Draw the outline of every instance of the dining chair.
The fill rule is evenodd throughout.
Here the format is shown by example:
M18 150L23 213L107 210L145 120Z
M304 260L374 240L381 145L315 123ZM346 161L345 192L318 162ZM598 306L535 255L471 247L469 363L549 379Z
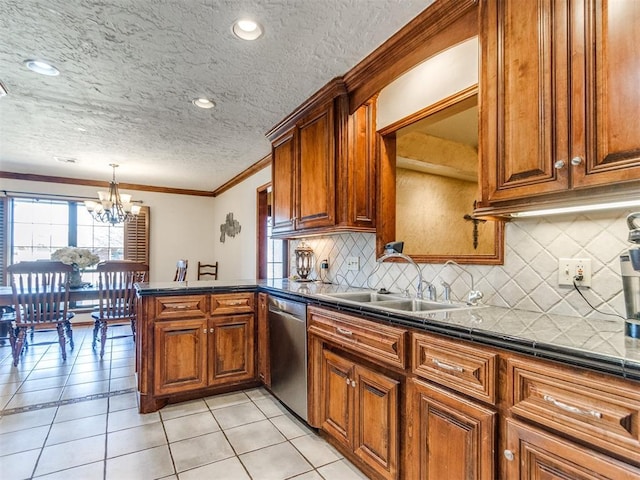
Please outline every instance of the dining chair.
M10 278L15 316L15 324L9 328L9 334L14 366L17 366L21 354L25 345L25 337L27 329L40 330L56 328L63 360L67 361L65 333L68 339L70 348L74 347L72 330L70 321L74 314L68 311L69 305L69 279L74 267L57 261L29 261L11 265L7 268Z
M198 272L197 279L200 280L204 276L212 276L214 280L218 280L218 263L217 261L213 264L205 264L198 261Z
M188 264L188 260L182 260L182 259L177 261L175 276L174 277L174 281L182 282L186 280Z
M94 324L92 347L96 347L98 330L101 331L100 343L101 341L100 357L104 357L107 329L108 324L121 324L130 321L134 342L136 334L136 296L135 283L146 281L149 268L146 264L128 261L106 261L98 264L96 268L98 275L98 309L92 313Z

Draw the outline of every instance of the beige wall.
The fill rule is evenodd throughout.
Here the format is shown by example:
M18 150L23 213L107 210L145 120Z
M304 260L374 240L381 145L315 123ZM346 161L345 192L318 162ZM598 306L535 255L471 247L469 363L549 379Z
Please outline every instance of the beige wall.
M195 280L197 260L215 257L216 233L217 227L211 215L216 198L122 190L133 195L134 200L141 200L145 205L150 207L150 276L153 281L173 280L176 261L181 258L186 258L193 267L189 269L188 280ZM72 185L1 179L0 190L93 197L97 195L97 188Z
M257 188L271 181L271 167L262 170L233 188L225 192L214 199L212 210L208 216L213 225L214 231L212 246L214 257L219 263L219 280L242 279L254 279L256 275L257 241ZM241 232L234 237L226 236L224 244L220 240L220 225L224 223L228 213L233 213L234 218L241 224Z

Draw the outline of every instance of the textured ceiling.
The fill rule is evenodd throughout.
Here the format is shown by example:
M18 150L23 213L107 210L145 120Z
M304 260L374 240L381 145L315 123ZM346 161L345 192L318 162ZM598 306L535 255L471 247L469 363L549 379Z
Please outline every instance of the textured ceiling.
M0 0L0 79L10 94L0 99L0 159L2 171L104 180L111 178L109 163L119 163L118 180L122 182L188 189L213 190L269 153L271 147L263 135L329 80L348 71L433 2L429 0L101 0ZM262 23L266 34L255 42L240 41L231 34L231 23L247 15ZM26 69L22 62L27 59L48 60L62 72L56 77L41 76ZM189 101L198 96L212 97L217 107L207 110L195 108ZM53 156L77 158L75 165L56 162Z

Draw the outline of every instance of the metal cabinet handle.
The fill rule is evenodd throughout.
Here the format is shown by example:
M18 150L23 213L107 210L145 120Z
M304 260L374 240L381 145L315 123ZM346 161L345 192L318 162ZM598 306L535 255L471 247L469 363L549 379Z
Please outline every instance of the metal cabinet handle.
M337 333L344 335L349 336L353 335L353 332L349 330L339 327L336 328Z
M214 327L210 328L209 333L214 333L214 328L212 328Z
M554 168L557 169L561 169L565 167L566 163L564 160L559 160L554 163Z
M443 362L433 357L432 362L434 364L439 368L446 370L460 372L460 373L464 372L464 368L463 368L459 366L451 365Z
M544 395L543 400L550 403L559 408L568 412L579 415L584 415L589 416L600 419L602 418L602 413L594 410L584 410L580 408L570 405L560 401L549 395Z
M205 327L203 330L204 335L205 334L207 333L207 329Z
M576 156L571 159L571 165L576 166L580 165L581 164L583 160L580 156Z
M356 386L356 382L353 380L351 380L351 385L354 389Z
M513 461L515 457L514 453L510 450L504 450L503 454L506 460L511 461Z
M229 306L236 306L241 305L245 303L244 301L228 301L227 304Z
M177 310L181 310L189 308L188 307L188 305L181 304L183 305L174 305L173 308Z
M350 379L348 378L346 378L346 384L349 385L350 385Z

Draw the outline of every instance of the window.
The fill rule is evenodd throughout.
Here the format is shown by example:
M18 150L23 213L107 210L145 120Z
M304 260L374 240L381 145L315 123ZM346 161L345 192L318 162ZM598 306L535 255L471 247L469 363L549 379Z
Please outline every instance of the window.
M95 221L81 202L16 198L11 200L12 235L10 263L43 259L49 259L55 250L68 246L87 248L99 256L101 260L123 259L124 255L124 229L122 224L113 226Z
M267 219L267 279L278 279L287 277L289 275L284 270L286 263L285 264L284 251L285 241L271 238L273 217L269 215Z
M149 264L149 207L142 207L140 214L130 222L113 226L95 221L86 210L83 203L75 200L13 197L0 198L0 221L3 227L0 236L0 260L2 267L1 284L7 284L6 265L14 263L42 259L49 259L55 250L68 246L75 246L89 249L98 255L101 260L125 259Z

